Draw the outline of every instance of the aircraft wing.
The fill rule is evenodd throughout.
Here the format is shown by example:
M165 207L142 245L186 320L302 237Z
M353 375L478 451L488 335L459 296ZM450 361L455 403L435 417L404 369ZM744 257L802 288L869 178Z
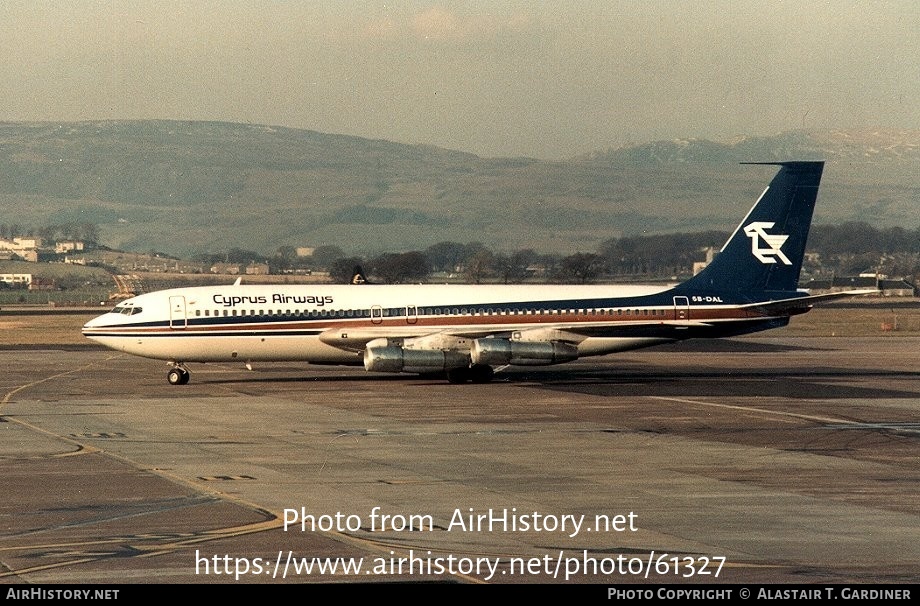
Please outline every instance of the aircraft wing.
M712 326L709 322L681 320L652 320L622 321L613 325L609 322L589 322L522 325L512 329L506 325L501 328L485 325L443 328L428 328L409 325L397 328L389 327L354 329L333 328L321 333L319 337L323 343L348 351L361 352L372 342L379 340L401 341L405 344L420 348L447 349L464 349L469 347L469 341L486 337L507 338L522 336L529 341L559 341L577 344L589 337L629 335L632 331L652 327L673 327L680 330L692 326Z

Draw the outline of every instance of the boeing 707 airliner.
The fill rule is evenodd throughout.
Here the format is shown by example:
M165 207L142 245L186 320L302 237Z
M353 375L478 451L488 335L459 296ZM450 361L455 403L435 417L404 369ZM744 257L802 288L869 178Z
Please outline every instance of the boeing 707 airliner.
M143 294L126 300L84 325L83 335L112 349L169 362L168 383L178 385L189 383L188 362L303 361L320 364L363 365L368 372L442 374L452 383L491 381L495 367L548 365L690 339L730 337L785 326L793 315L807 312L816 301L875 292L866 290L813 296L797 287L824 162L773 162L780 169L713 261L700 273L677 286L543 285L248 285L237 281L234 285L181 288Z

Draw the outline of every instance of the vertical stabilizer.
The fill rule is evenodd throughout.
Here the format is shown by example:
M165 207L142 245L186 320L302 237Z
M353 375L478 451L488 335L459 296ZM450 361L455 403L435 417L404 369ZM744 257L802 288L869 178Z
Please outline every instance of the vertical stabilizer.
M756 163L777 165L781 168L745 218L730 237L718 256L701 272L678 288L724 292L755 291L795 291L798 285L807 239L824 164L820 161L797 161L776 163Z

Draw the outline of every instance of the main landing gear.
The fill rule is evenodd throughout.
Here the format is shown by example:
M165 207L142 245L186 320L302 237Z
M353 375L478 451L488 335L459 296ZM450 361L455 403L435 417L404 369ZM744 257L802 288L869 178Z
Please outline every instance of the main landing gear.
M190 372L181 364L174 364L167 374L167 380L170 385L184 385L188 383L190 378Z
M468 381L480 384L490 382L494 375L494 371L491 366L483 364L475 364L469 367L464 367L447 370L447 378L449 383L454 384L462 384Z

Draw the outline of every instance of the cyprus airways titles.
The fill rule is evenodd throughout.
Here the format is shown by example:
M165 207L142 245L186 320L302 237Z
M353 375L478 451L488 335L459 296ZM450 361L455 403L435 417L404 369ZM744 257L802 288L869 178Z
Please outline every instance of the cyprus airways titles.
M453 383L489 381L496 366L560 364L588 356L601 355L692 338L728 337L784 326L791 316L808 311L816 301L874 292L863 291L814 296L798 289L798 280L823 167L823 162L783 162L773 179L709 266L693 278L675 286L395 285L265 286L236 284L232 286L183 288L144 294L122 302L111 311L88 322L82 330L87 337L116 350L169 361L168 382L181 385L189 381L188 362L238 361L242 362L296 360L326 364L361 364L371 372L442 373Z
M312 305L319 307L334 303L334 297L326 295L315 296L313 295L306 296L277 294L278 293L267 296L242 296L217 294L213 295L213 301L216 305L224 307L230 307L248 305L263 305L270 302L273 304L289 304Z

